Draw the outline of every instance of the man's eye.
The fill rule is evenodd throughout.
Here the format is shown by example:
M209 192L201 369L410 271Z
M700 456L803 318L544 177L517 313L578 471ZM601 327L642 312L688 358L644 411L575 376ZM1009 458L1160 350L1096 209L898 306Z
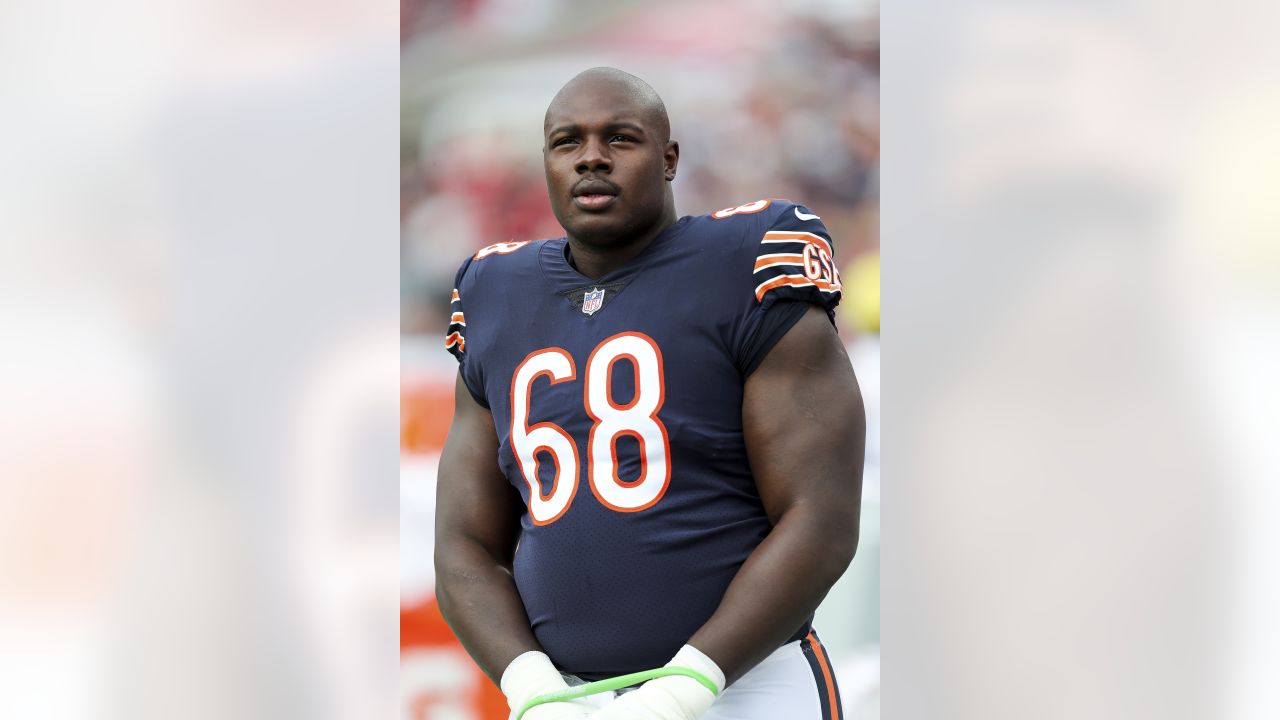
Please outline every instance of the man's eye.
M572 137L563 137L553 142L552 147L560 147L560 146L576 142L576 139Z
M616 134L610 138L610 142L635 142L634 138L629 136L620 134Z

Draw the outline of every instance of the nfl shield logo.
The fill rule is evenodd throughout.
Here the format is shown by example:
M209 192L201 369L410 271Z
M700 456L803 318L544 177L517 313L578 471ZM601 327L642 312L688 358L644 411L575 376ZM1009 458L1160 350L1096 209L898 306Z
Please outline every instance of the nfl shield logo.
M583 299L582 312L588 315L592 315L601 308L605 294L603 289L595 288L590 291L586 292Z

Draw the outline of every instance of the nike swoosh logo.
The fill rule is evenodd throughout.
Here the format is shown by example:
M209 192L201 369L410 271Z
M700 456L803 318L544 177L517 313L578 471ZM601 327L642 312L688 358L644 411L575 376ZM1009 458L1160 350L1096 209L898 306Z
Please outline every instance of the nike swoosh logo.
M821 219L818 215L814 214L810 214L802 213L798 208L794 208L794 211L797 218L803 221L814 220Z

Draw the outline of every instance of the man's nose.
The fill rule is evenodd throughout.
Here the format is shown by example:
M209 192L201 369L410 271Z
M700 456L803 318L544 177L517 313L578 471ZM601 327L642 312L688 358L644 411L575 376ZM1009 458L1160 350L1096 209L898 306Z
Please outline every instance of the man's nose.
M611 161L609 157L608 144L598 139L591 138L586 140L582 147L582 151L575 166L578 173L583 174L590 172L611 172Z

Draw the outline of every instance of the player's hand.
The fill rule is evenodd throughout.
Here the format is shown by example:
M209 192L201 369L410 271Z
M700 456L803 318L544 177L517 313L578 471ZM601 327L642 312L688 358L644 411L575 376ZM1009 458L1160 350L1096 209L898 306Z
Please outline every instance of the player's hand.
M540 696L568 689L568 685L544 652L530 651L519 656L510 663L500 679L500 686L513 713L517 713L531 700ZM531 708L523 715L522 720L584 720L597 706L579 701L545 703Z
M716 693L695 679L685 676L666 676L651 680L633 691L624 694L591 716L588 720L695 720L707 711L725 686L725 675L712 660L692 646L686 644L665 667L681 667L697 671L717 687Z
M589 720L695 720L709 709L716 697L707 688L691 678L677 676L659 678L649 681L635 690L622 695L589 717Z

